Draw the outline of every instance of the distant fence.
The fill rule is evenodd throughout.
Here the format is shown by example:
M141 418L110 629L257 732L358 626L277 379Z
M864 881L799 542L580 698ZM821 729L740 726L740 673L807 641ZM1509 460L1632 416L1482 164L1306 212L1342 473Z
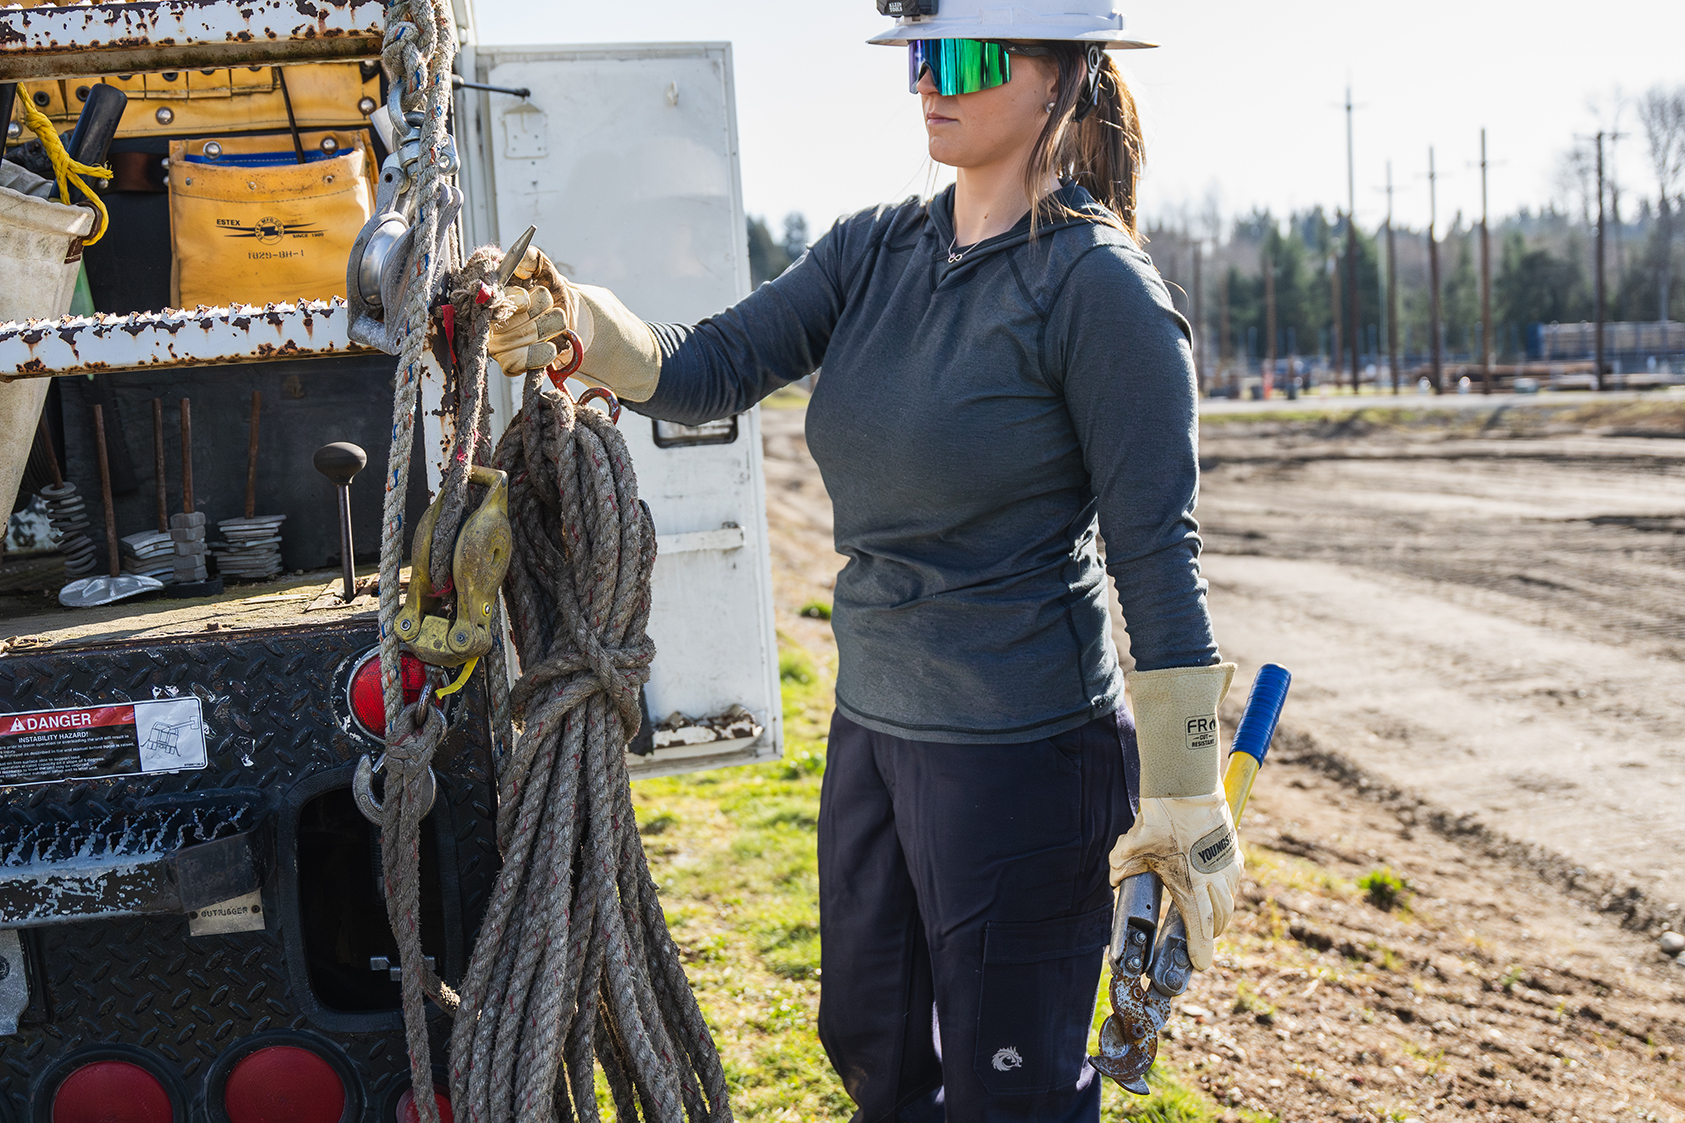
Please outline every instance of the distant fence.
M1616 371L1635 372L1645 369L1654 361L1660 363L1685 359L1685 322L1611 322L1604 325L1604 350L1606 362ZM1570 324L1532 324L1528 330L1528 359L1534 361L1580 361L1594 359L1596 324L1583 322Z

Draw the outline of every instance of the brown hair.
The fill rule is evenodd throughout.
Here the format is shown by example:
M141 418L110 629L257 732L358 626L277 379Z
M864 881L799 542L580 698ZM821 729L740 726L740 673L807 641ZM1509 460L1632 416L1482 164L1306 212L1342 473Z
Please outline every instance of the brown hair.
M1113 59L1102 50L1089 54L1082 43L1056 42L1035 45L1049 49L1057 68L1058 91L1055 105L1033 148L1025 170L1025 193L1035 202L1031 214L1032 238L1042 222L1077 214L1040 193L1049 176L1079 184L1116 217L1118 225L1133 237L1138 237L1138 184L1144 156L1144 145L1136 103ZM1099 96L1080 122L1075 118L1091 89L1085 67L1085 57L1099 58Z

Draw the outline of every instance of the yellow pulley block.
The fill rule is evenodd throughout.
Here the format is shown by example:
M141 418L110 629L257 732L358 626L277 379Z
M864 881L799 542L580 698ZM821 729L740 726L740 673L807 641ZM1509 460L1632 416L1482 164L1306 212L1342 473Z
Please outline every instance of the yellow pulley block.
M412 542L412 572L409 588L395 625L401 643L424 663L445 667L459 667L488 653L492 644L491 621L495 600L510 561L512 542L506 473L478 465L470 470L469 483L490 489L480 506L464 519L455 544L452 563L452 588L441 592L433 589L429 576L431 546L443 499L442 492L418 521Z

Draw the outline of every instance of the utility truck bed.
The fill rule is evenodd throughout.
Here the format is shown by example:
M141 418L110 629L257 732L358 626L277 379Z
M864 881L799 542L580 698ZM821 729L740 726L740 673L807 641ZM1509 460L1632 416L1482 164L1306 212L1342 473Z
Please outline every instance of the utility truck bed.
M344 1096L343 1120L394 1120L410 1079L402 1046L397 955L382 901L378 828L359 811L351 789L358 763L381 745L356 704L354 678L377 684L375 602L366 594L343 606L326 574L318 574L189 602L161 600L73 612L51 611L6 618L0 664L0 1089L11 1119L38 1118L41 1107L114 1070L169 1098L174 1119L220 1119L228 1080L245 1065L275 1067L326 1097ZM444 709L451 730L435 761L438 794L422 836L423 945L447 981L459 981L497 872L493 750L482 670Z

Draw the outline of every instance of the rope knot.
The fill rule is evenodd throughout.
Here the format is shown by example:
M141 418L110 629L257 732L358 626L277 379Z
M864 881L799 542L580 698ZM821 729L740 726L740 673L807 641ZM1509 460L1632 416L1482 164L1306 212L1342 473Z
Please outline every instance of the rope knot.
M427 691L414 703L403 707L387 739L385 756L388 773L402 781L421 775L430 767L433 758L447 731L447 727L440 709L432 703L431 692Z

